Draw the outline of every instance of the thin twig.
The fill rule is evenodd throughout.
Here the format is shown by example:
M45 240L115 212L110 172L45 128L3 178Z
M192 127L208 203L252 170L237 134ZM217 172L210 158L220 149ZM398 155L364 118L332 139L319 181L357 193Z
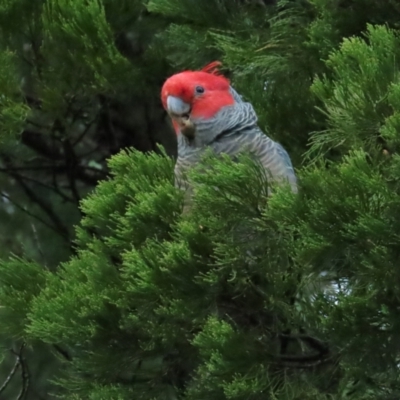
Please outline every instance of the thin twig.
M30 24L29 29L29 34L31 41L32 50L34 57L34 64L37 75L40 81L42 80L42 75L41 62L42 57L40 53L40 44L39 47L36 43L34 35L32 26Z
M114 149L116 144L115 141L117 136L115 132L114 126L112 120L110 110L109 100L104 96L100 96L99 99L101 104L105 110L104 112L104 116L106 120L105 122L106 124L106 133L108 137L109 147L109 148Z
M71 356L68 352L58 345L56 344L52 344L53 348L66 360L68 361L72 361L72 357Z
M329 362L333 360L335 358L333 357L326 357L328 358L324 358L314 361L315 362L300 363L283 361L285 362L271 362L271 364L280 366L286 368L299 369L303 369L314 368L318 366Z
M34 214L27 210L22 206L15 202L10 196L3 192L0 192L0 196L5 198L17 208L33 218L34 218L42 223L49 228L58 233L59 233L56 227L53 226L40 217Z
M85 136L89 131L92 126L93 126L94 122L98 119L98 115L96 115L96 117L88 123L87 124L85 128L81 134L77 137L75 141L72 142L72 146L75 147Z
M53 165L46 165L44 166L38 166L18 167L14 167L0 168L1 172L23 171L40 170L49 170L54 169ZM79 165L79 170L87 170L102 174L102 175L106 175L106 172L93 167L83 165ZM63 164L64 165L56 165L55 169L60 171L61 172L65 172L67 166ZM105 159L109 158L105 155ZM90 179L92 178L90 177L85 177ZM83 175L81 174L80 173L79 177Z
M31 223L34 239L36 243L37 248L41 257L45 268L47 269L47 265L43 250L42 249L39 239L37 231L35 226L34 223Z
M51 206L38 196L36 194L21 178L18 174L12 174L13 178L17 181L31 201L35 203L45 212L52 222L57 231L65 240L69 241L69 234L67 229L61 221L58 216L54 211Z
M67 169L67 175L69 183L69 186L76 204L79 204L80 200L80 196L77 189L75 175L77 164L77 158L73 147L68 139L65 139L63 144L66 163L68 168Z
M19 352L18 357L20 362L21 368L21 373L22 385L21 390L16 400L20 400L25 399L29 388L30 380L30 376L28 366L26 362L26 360L23 356L23 349L25 345L25 343L24 343Z
M99 144L87 152L80 155L81 159L85 158L97 152L98 152L101 147L101 144ZM107 158L110 156L106 156Z
M32 120L28 119L27 118L26 122L31 125L41 129L48 129L51 127L48 125L42 125Z
M17 356L15 363L13 367L3 384L0 388L0 394L6 389L10 382L12 378L15 374L17 370L20 365L20 360Z
M49 190L53 191L59 195L62 199L69 202L73 202L73 199L64 194L59 188L55 187L52 186L33 178L22 175L19 176L24 180L30 181ZM0 168L0 172L9 174L10 170L7 168Z
M47 170L55 168L51 165L46 165L48 166L36 166L18 167L14 167L0 168L0 171L3 172L7 172L20 171L24 171L29 170L27 171L34 170ZM60 169L65 170L65 165L58 165L57 168Z

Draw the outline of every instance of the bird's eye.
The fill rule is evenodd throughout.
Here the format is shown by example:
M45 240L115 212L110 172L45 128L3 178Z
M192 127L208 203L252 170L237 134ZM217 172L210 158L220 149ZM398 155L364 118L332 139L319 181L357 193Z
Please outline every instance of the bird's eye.
M204 88L201 86L196 86L195 91L198 95L199 94L204 93Z

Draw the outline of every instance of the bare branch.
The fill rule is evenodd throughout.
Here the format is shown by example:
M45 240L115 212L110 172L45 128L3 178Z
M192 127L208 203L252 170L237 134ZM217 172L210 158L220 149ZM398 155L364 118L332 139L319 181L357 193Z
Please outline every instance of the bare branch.
M74 147L84 138L98 118L98 115L96 115L96 116L93 120L88 123L87 124L83 132L79 135L75 141L73 141L72 146Z
M68 352L58 345L56 344L52 344L53 348L66 360L68 361L72 361L72 357L71 356Z
M32 202L36 203L47 215L54 225L53 225L61 236L69 242L69 233L67 229L49 204L38 196L36 194L21 178L18 174L11 174L14 178L20 185Z
M308 335L304 334L293 335L287 334L280 334L279 337L284 339L288 341L299 341L305 343L313 352L306 353L300 354L296 354L290 355L282 354L277 357L279 363L286 367L297 368L311 368L326 362L332 359L332 356L330 352L329 347L325 343L318 339Z
M329 358L324 358L316 360L313 362L286 362L288 361L282 362L274 362L273 364L279 365L281 367L297 369L300 369L315 368L321 365L333 360L333 357L327 357Z
M6 168L1 168L1 171L4 172L23 171L31 171L39 170L37 171L44 170L50 170L54 168L52 165L46 165L42 166L35 166L19 167L9 166ZM56 172L64 173L66 167L64 165L60 165L56 167Z
M107 172L88 166L78 166L76 173L77 178L86 183L93 185L97 184L98 180L103 179L107 176ZM19 167L9 166L1 169L5 172L22 171L41 171L52 170L56 173L65 173L67 168L65 164L53 166L54 165L35 166ZM88 175L84 170L91 171L99 176Z
M63 158L61 147L56 145L53 142L53 146L50 146L48 142L42 134L33 131L25 130L21 135L21 140L23 144L36 151L39 155L43 156L48 159L55 160L59 160Z
M301 341L305 343L311 348L319 352L322 356L323 353L324 355L329 353L329 348L326 343L325 343L319 339L313 337L309 335L303 334L280 334L279 336L289 341Z
M76 185L76 176L77 158L73 147L68 139L65 139L63 143L64 147L65 160L67 165L67 174L70 188L73 196L76 203L79 204L80 198Z
M10 373L3 384L0 388L0 394L6 389L19 367L21 367L21 371L22 385L21 390L16 400L23 400L26 396L29 387L30 377L28 367L25 359L23 356L23 351L26 345L25 341L20 347L18 351L10 350L16 356L16 360L14 365Z
M20 360L17 356L15 363L13 367L3 384L0 388L0 394L6 389L10 382L13 376L14 376L20 365Z
M65 194L56 186L49 185L36 179L23 175L20 174L21 179L33 182L34 183L45 188L54 192L60 196L63 200L70 202L74 202L72 198L69 197ZM13 169L5 168L0 168L0 172L8 174L13 171Z
M35 226L34 223L31 223L31 225L35 242L36 242L36 246L43 261L43 264L46 269L47 269L47 265L45 256L41 246L37 231Z
M54 231L58 234L59 234L57 228L53 226L43 219L27 210L22 206L15 202L10 196L3 192L0 192L0 196L5 198L17 208L33 218L34 218L46 226Z
M21 390L17 398L17 400L22 400L27 397L26 396L29 388L30 380L30 376L28 366L26 362L26 360L23 356L23 350L25 346L24 342L20 350L18 355L17 356L19 360L21 367L21 373L22 385Z

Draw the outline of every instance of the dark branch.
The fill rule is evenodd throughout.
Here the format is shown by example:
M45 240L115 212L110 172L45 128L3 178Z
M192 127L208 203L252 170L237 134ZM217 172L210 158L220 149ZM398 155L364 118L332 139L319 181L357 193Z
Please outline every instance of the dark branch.
M8 166L7 168L3 168L1 169L5 172L22 171L41 171L50 170L54 168L57 170L55 171L61 173L65 172L66 167L64 165L60 165L55 167L51 165L45 165L43 166L34 166L20 167Z
M49 190L54 192L59 195L62 199L69 202L73 202L73 199L64 194L59 188L53 185L49 185L36 179L23 175L20 174L21 179L28 181L30 181ZM14 170L15 172L15 169L4 168L0 168L0 172L2 172L8 174Z
M5 390L11 381L12 378L15 374L17 370L20 365L20 360L18 356L12 369L9 374L5 380L3 384L0 388L0 395Z
M58 345L54 344L53 347L64 359L68 361L72 361L72 357L71 356L68 352Z
M38 205L44 212L49 218L52 222L58 233L65 239L69 242L69 233L67 229L49 204L38 196L36 194L21 178L18 174L11 174L15 180L19 183L22 188L27 196L30 200Z
M330 357L319 359L312 362L283 362L273 363L275 364L285 368L300 369L314 368L326 363L332 360L334 358Z
M329 354L329 348L327 344L320 340L311 336L303 334L292 335L288 334L280 334L279 337L284 338L289 341L301 341L305 343L311 348L319 352L319 353L324 355Z
M96 121L98 117L96 116L92 121L87 124L84 130L72 144L73 147L75 147L86 135L90 130L90 129L93 125L95 121Z
M79 204L80 200L80 197L77 189L76 182L77 158L73 147L68 139L65 139L63 143L65 159L67 166L67 175L71 191L76 204Z
M299 341L305 343L310 349L315 351L309 353L289 355L283 354L279 355L278 358L279 362L283 363L286 367L305 368L314 367L322 363L327 361L332 358L329 348L325 343L318 339L308 335L302 334L297 335L283 334L279 334L280 338L283 338L288 341Z
M56 143L54 135L52 135L52 141L51 145L46 139L46 136L36 132L25 130L21 135L21 139L22 143L42 156L57 163L61 160L65 161L65 155L60 141L59 145ZM98 180L104 178L104 174L102 171L79 165L78 161L76 161L75 177L85 183L93 186L97 184ZM64 172L68 172L68 165L60 165L56 164L51 166L36 167L36 169L54 169L54 171ZM85 172L87 170L95 170L97 176L93 176ZM30 168L26 166L25 170L33 170L35 167Z
M30 382L30 376L28 366L26 362L26 360L23 356L23 350L25 346L25 342L21 347L21 348L18 355L17 356L19 360L21 367L21 373L22 385L21 390L17 398L17 400L21 400L25 398L27 394Z
M35 226L33 222L32 221L31 225L36 246L41 257L43 261L44 268L48 269L47 268L47 264L45 256L41 246L39 238L38 233Z
M49 145L48 141L46 140L45 136L39 133L27 130L21 133L21 140L23 144L35 151L40 155L52 160L58 160L63 159L63 155L60 146L53 145L53 146Z
M0 196L1 196L5 198L17 208L25 213L31 217L34 218L46 226L54 231L58 234L60 234L59 233L56 227L53 226L43 219L27 210L22 206L17 203L8 195L3 192L0 192Z
M80 166L77 168L76 175L80 180L93 186L97 184L98 180L103 179L107 177L107 173L96 168L91 167L87 166ZM4 172L23 171L47 171L49 170L60 174L65 173L67 169L67 165L45 165L43 166L37 166L17 167L11 166L4 168ZM94 175L88 175L85 171L92 171Z

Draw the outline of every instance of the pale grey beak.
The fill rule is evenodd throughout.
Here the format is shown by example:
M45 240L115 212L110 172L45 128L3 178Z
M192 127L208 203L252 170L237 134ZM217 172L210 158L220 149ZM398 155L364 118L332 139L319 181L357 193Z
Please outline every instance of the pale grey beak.
M190 105L186 103L179 98L174 96L168 96L167 99L167 106L169 113L170 113L175 116L182 116L186 114L189 114L190 110Z

